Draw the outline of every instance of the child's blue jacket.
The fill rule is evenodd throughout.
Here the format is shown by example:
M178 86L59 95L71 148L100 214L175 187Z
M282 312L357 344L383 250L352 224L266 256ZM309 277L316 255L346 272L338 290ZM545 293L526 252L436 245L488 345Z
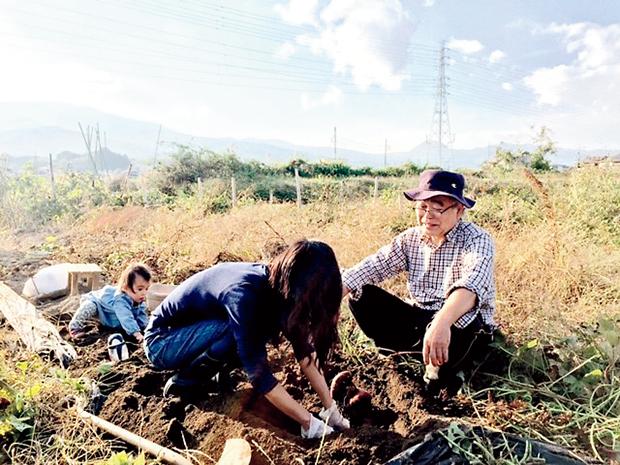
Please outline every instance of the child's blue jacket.
M89 292L82 297L82 301L86 300L95 303L97 307L99 319L103 325L111 328L118 329L122 328L124 332L130 335L145 329L148 322L147 308L145 303L141 303L136 305L130 297L115 286L107 285L101 289Z

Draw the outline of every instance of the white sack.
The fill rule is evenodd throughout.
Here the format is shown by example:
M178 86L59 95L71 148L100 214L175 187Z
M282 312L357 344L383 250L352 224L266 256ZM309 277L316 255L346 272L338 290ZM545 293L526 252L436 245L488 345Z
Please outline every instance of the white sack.
M39 299L56 297L66 295L69 289L67 266L71 264L64 263L46 267L41 269L32 277L27 280L22 291L23 296L30 299Z

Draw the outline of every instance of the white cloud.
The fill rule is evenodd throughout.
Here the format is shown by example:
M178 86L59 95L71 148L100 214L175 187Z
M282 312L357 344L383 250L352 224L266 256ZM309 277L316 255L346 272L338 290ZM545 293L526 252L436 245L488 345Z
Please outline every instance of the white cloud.
M308 47L313 54L328 57L333 63L335 72L344 75L350 74L356 86L364 90L375 84L387 90L399 90L403 80L408 79L405 70L408 59L408 47L413 31L413 23L399 0L332 0L329 4L321 10L319 17L320 23L316 28L316 32L297 37L297 43Z
M302 94L301 99L301 105L304 110L309 110L315 108L324 106L333 105L340 103L342 99L342 91L335 86L330 86L326 92L321 96L317 99L313 99L306 93Z
M295 45L289 42L285 42L279 46L275 53L275 56L281 59L286 60L296 52L296 48Z
M604 26L589 23L559 24L554 23L545 29L546 33L561 35L567 53L575 56L572 62L550 68L546 67L538 69L524 79L525 84L533 90L540 104L558 105L562 103L582 105L589 105L598 101L610 102L610 98L615 99L620 105L620 99L617 95L609 95L601 99L602 91L620 80L620 24L615 24Z
M512 91L513 89L513 85L511 83L507 82L503 82L501 85L502 89L503 89L507 91Z
M296 25L316 25L317 21L316 14L317 14L318 0L289 0L289 4L275 4L274 9L286 23Z
M540 33L546 33L563 34L568 37L572 37L579 34L583 32L586 27L586 23L560 24L555 23L551 23L548 27L539 28L535 29Z
M524 79L524 84L534 92L540 105L550 105L556 108L555 113L547 113L545 124L554 129L555 134L566 144L581 145L587 137L589 145L597 146L610 139L611 134L617 133L617 122L620 118L620 23L606 26L590 23L575 23L573 24L553 24L543 29L546 34L559 35L568 55L567 62L556 66L539 68Z
M478 40L456 39L452 39L447 43L447 47L453 50L455 50L467 55L476 53L482 50L485 47Z
M42 55L21 49L7 48L0 46L0 54L3 58L5 69L11 72L0 72L0 101L47 102L66 102L77 105L87 102L94 105L107 101L110 96L122 91L123 85L120 80L109 73L89 66L66 60L62 61L49 61Z
M426 7L430 7L434 6L436 0L423 0L423 6Z
M503 51L499 50L494 50L489 56L489 62L491 63L495 63L499 62L504 59L506 55Z
M567 84L570 78L570 71L568 66L564 65L559 65L552 68L540 68L524 79L525 85L531 88L537 96L538 103L556 106L561 103L563 96L567 89Z
M559 24L552 23L549 27L545 28L545 33L557 34L561 35L566 47L566 52L570 54L578 54L573 65L582 70L594 70L606 66L611 66L620 64L620 24L614 24L607 26L589 23Z
M150 121L156 120L168 127L175 127L184 132L190 132L196 129L198 122L204 122L208 116L210 121L214 120L212 111L186 86L179 86L162 93L162 81L148 81L136 76L130 76L99 69L95 63L81 62L72 56L57 55L45 48L37 47L37 43L24 42L18 46L0 42L0 54L3 58L3 65L8 72L0 72L0 102L62 103L81 108L95 108L101 111L126 117ZM55 121L49 121L44 124L55 125ZM192 106L187 104L189 98L192 98ZM220 121L221 115L217 114L215 120Z

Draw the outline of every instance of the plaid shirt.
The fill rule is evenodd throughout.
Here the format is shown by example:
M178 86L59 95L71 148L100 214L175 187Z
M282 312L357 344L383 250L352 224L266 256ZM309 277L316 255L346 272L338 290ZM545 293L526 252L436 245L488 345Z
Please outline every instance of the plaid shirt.
M497 326L494 320L495 304L494 263L494 245L489 234L479 227L469 222L460 221L447 235L444 242L438 246L433 244L427 236L423 235L421 227L413 227L398 235L390 244L383 247L375 254L368 257L353 267L344 271L342 276L344 285L352 292L353 297L357 297L365 284L377 284L404 271L408 272L408 286L414 305L425 310L436 312L440 310L449 294L457 288L465 288L475 293L477 298L475 307L457 320L454 325L462 329L473 321L478 313L491 329Z

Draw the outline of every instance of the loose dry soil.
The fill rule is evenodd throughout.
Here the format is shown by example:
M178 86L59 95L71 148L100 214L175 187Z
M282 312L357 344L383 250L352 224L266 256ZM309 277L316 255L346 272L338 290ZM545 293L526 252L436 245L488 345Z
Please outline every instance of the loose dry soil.
M428 398L423 395L420 369L372 353L364 354L358 363L347 363L341 353L337 353L326 371L328 382L341 370L351 370L356 385L372 395L372 406L360 410L344 409L352 424L351 430L326 437L325 442L301 439L297 425L276 410L262 397L256 394L241 373L233 373L234 391L227 394L208 394L196 399L162 398L162 388L170 372L160 372L150 368L141 348L134 345L130 359L115 365L109 362L106 346L107 333L95 329L83 344L77 347L79 357L69 369L73 376L86 376L96 380L103 395L91 405L105 419L164 446L193 450L202 463L214 463L220 455L227 438L242 437L252 445L252 465L284 464L381 464L419 440L427 433L445 426L452 421L467 422L473 415L473 408L466 398ZM320 407L318 399L298 370L289 346L285 343L270 350L270 360L274 373L293 397L313 413L318 414ZM19 293L25 280L49 261L46 254L38 252L22 252L24 244L17 247L10 245L0 248L0 278ZM38 308L57 324L62 335L66 336L66 325L77 305L77 297L39 304Z

